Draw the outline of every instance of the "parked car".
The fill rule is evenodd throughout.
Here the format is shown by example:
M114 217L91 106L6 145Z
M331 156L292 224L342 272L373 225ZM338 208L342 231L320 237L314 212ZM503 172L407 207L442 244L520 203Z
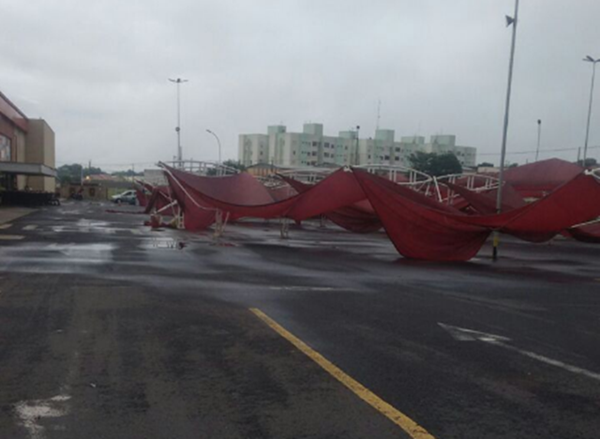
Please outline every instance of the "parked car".
M115 195L111 197L111 201L115 203L120 204L124 203L127 204L135 205L137 204L137 200L136 191L134 190L129 190L119 194Z

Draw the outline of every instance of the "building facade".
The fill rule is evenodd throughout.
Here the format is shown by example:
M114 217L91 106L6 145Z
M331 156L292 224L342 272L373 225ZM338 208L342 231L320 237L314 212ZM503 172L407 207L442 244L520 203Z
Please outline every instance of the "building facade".
M0 188L4 190L29 190L43 192L55 192L56 187L55 152L55 134L48 124L42 119L28 119L5 95L0 92Z
M323 125L316 123L305 124L301 133L287 132L286 127L282 125L269 126L266 134L243 134L239 135L238 158L245 167L257 164L269 164L282 167L329 166L340 166L376 164L395 165L410 167L410 155L417 151L440 153L453 153L464 167L474 167L476 163L476 148L456 145L456 135L432 135L428 143L422 136L402 137L396 142L394 129L377 129L374 138L360 139L357 131L352 130L339 132L338 136L328 136L323 133Z

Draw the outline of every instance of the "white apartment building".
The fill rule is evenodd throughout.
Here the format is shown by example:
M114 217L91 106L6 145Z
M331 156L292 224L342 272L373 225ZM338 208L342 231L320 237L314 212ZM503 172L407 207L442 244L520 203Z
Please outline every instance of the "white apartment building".
M374 138L358 139L358 132L352 130L339 132L338 136L327 136L323 134L323 125L316 123L305 124L301 133L287 132L286 127L282 125L269 126L266 134L243 134L239 135L238 158L243 165L248 166L260 163L270 164L281 167L332 166L378 164L398 165L410 167L410 155L417 151L441 153L453 152L463 166L472 167L476 166L476 148L456 145L456 135L432 135L428 144L422 136L401 137L400 141L395 141L395 131L387 129L377 129Z

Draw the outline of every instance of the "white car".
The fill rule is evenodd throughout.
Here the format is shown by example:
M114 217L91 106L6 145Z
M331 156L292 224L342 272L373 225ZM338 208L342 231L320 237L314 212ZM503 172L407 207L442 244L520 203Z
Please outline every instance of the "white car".
M136 205L137 203L137 198L136 191L134 190L129 190L119 194L115 195L111 197L111 201L118 204L126 203L127 204Z

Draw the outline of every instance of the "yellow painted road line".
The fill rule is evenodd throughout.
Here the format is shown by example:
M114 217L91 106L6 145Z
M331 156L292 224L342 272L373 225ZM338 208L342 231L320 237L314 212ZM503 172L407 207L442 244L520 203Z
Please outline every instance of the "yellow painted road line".
M397 425L409 435L412 439L435 439L432 435L410 418L380 398L368 389L348 375L324 357L284 328L260 310L256 308L250 308L250 311L280 335L315 362L359 397L381 413Z

